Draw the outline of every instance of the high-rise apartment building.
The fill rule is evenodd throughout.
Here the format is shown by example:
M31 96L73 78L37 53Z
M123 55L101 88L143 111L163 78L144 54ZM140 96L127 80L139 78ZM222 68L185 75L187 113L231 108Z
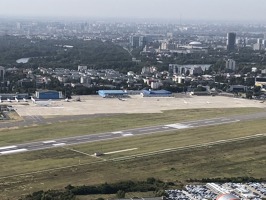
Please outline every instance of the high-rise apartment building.
M136 48L141 47L143 48L146 44L147 46L148 40L149 39L145 36L131 36L130 39L130 44L132 48Z
M138 48L139 46L139 41L140 37L138 36L131 36L130 39L130 44L132 48Z
M4 82L5 70L5 68L1 66L0 67L0 82Z
M226 46L227 44L227 50L229 50L230 51L235 49L236 41L236 33L230 32L231 33L227 33L227 41Z

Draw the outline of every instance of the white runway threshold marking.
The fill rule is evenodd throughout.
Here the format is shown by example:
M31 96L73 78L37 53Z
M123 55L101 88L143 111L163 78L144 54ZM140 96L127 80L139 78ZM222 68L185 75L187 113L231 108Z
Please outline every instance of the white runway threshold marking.
M127 149L121 150L110 152L104 153L105 155L118 153L123 152L131 151L139 149L137 148L133 148L131 149Z
M131 133L127 133L122 135L124 137L133 136L133 134Z
M64 143L55 143L57 144L53 144L53 146L64 146L66 144Z
M4 151L0 152L0 154L4 155L9 154L22 152L29 151L26 149L18 149L14 150Z
M179 123L175 124L171 124L167 125L164 126L169 127L177 129L184 129L192 127L187 125L181 124L177 124Z
M115 131L117 132L112 132L112 134L122 134L124 132L120 131Z
M57 141L53 140L49 140L51 141L46 141L42 142L45 144L54 143Z
M10 149L13 148L17 148L17 146L7 146L5 147L0 147L0 150Z

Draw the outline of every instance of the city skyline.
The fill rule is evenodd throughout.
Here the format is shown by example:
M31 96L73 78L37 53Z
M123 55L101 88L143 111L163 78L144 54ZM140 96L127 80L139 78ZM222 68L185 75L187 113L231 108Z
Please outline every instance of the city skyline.
M139 19L163 19L188 20L194 20L199 21L203 20L208 21L258 21L263 22L266 18L266 14L264 10L266 3L264 0L212 0L192 0L188 1L182 0L106 0L48 0L44 1L38 0L1 0L0 13L1 16L14 17L42 17L61 18L65 17L80 18L113 18L118 19L122 18Z

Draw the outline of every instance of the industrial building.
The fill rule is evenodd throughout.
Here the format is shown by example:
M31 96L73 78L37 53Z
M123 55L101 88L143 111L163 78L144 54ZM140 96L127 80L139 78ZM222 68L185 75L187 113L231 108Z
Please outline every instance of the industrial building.
M169 91L165 90L142 90L141 95L143 97L171 97L172 95L173 94Z
M113 98L118 97L116 98L124 97L128 97L128 93L126 91L120 90L99 90L98 92L99 96L103 97L104 98Z
M62 99L63 97L63 95L61 91L47 90L39 90L41 91L36 91L35 94L36 98L39 99Z

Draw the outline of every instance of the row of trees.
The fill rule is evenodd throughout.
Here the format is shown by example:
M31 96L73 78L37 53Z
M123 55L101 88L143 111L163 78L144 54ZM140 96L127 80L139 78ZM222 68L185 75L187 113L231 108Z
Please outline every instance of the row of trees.
M152 177L144 181L124 181L110 184L106 183L100 185L94 186L85 186L87 185L79 186L74 186L70 185L66 186L64 190L60 190L38 191L26 196L25 198L21 198L21 200L63 200L61 199L68 200L74 200L77 194L78 195L115 194L119 198L125 198L126 192L144 192L153 191L155 196L167 196L164 190L171 188L175 186L175 184L171 182L164 182L158 179ZM236 183L259 182L265 182L266 180L265 178L260 178L260 179L252 177L226 177L222 178L212 178L194 179L190 179L186 182L210 183L209 182L221 183L232 182Z
M81 195L104 194L116 194L118 198L124 198L127 192L142 192L153 191L155 196L166 196L164 190L175 184L164 182L158 179L153 178L149 178L145 181L125 181L111 184L105 183L100 185L94 186L75 186L69 185L64 188L66 189L61 191L57 190L41 191L35 192L22 199L25 200L62 200L60 199L69 200L74 200L76 195Z

